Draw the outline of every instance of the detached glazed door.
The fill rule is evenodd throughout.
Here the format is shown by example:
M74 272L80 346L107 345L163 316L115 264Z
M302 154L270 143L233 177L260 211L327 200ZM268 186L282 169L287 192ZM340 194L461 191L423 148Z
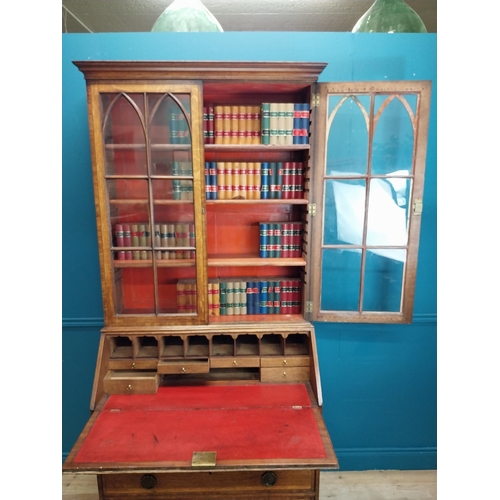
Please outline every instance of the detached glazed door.
M100 258L105 318L107 326L162 325L168 317L169 324L199 324L207 321L204 197L201 172L203 163L201 85L91 84L89 89L91 130L93 131L93 170L101 254Z
M317 215L313 220L314 253L313 320L328 321L401 323L411 322L412 316L421 217L430 101L430 81L400 81L396 82L361 82L321 84L317 117L314 200L318 205Z

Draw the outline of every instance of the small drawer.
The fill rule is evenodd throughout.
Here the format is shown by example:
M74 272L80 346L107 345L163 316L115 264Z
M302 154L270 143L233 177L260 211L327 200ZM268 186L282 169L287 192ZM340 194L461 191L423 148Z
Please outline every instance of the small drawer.
M186 374L209 373L209 362L207 358L202 360L177 360L159 361L157 367L158 373L163 374Z
M310 366L310 360L309 356L292 356L288 357L284 356L272 356L268 357L261 357L261 367L306 367Z
M253 357L212 357L210 360L210 364L211 368L258 368L260 365L260 358L257 356Z
M156 370L158 362L158 359L143 359L129 360L109 359L109 369L112 370Z
M188 499L207 499L207 494L212 495L218 493L229 495L253 494L251 498L258 496L266 497L276 492L282 495L292 490L296 499L296 493L309 494L315 490L315 470L283 470L273 471L266 471L188 472L183 473L121 474L104 474L101 479L105 498L142 498L142 495L148 495L148 498L164 498L169 496L189 494Z
M122 371L109 371L103 379L103 384L104 392L108 394L155 394L158 390L160 378L156 371L132 371L124 370Z
M260 373L261 382L305 382L310 380L310 368L307 366L303 367L299 366L300 367L261 368Z

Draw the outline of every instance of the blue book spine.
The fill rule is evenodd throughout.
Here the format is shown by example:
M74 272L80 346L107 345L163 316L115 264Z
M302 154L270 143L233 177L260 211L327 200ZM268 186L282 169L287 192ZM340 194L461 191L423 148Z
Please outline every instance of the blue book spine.
M277 163L276 172L276 177L275 198L277 199L282 199L283 176L283 165L282 161Z
M278 256L277 247L278 249L278 238L277 234L279 225L277 224L269 224L268 239L269 243L268 244L268 256L271 258L277 258Z
M260 258L266 258L270 256L268 251L270 238L269 237L270 224L264 223L260 223Z
M301 128L301 104L297 103L294 104L293 133L293 144L301 144L300 130Z
M268 282L266 281L263 281L259 282L259 313L262 314L267 314L268 289Z
M209 170L210 162L205 162L205 167L204 171L205 177L205 195L207 200L210 199L211 195L211 191L210 180Z
M253 303L253 314L258 314L259 312L260 297L259 284L256 280L255 282L251 282L253 289L252 297Z
M276 223L278 224L274 224L274 255L277 259L282 257L282 223Z
M261 162L261 199L270 199L270 194L269 190L270 188L270 167L269 162Z
M217 167L216 162L210 162L209 170L210 190L210 199L217 199Z

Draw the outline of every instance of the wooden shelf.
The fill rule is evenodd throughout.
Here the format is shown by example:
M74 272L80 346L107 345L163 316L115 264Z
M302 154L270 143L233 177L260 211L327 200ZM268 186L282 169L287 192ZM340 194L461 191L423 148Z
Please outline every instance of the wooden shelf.
M149 204L149 200L145 199L115 199L109 201L110 205L120 205ZM194 201L192 200L177 200L161 199L163 200L154 199L153 201L155 205L193 205Z
M248 144L205 144L204 147L206 152L219 151L232 151L236 152L245 151L263 152L276 151L301 151L310 149L310 144L281 145Z
M124 143L122 144L105 144L105 150L146 150L146 144L138 144ZM191 144L151 144L151 150L170 150L174 151L179 150L191 150Z
M289 205L306 205L309 203L309 199L226 199L222 200L206 200L206 206L214 205L223 204L221 205L230 204L250 205L259 204L257 205L264 204Z
M253 315L209 316L209 324L226 323L238 323L242 322L253 323L278 323L282 322L286 323L303 321L304 319L301 314L264 314L260 315Z
M195 259L173 259L171 260L157 260L156 263L157 267L169 267L173 268L190 267L195 267ZM131 268L152 267L152 259L144 260L120 260L114 259L114 268ZM178 250L177 248L174 250Z
M248 256L228 256L208 257L208 267L225 266L266 266L289 267L289 266L304 267L306 263L305 259L301 258L261 258L254 255Z

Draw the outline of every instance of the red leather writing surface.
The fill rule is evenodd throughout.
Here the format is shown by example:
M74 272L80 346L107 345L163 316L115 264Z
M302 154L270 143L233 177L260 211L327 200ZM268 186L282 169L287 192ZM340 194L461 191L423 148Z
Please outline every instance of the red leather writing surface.
M292 459L325 458L326 454L305 386L301 384L287 385L219 386L197 387L161 387L156 395L111 396L89 433L74 461L80 463L186 462L190 463L194 451L217 451L217 461L275 459Z

